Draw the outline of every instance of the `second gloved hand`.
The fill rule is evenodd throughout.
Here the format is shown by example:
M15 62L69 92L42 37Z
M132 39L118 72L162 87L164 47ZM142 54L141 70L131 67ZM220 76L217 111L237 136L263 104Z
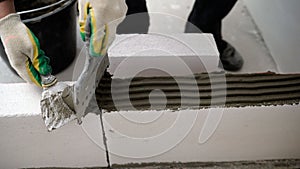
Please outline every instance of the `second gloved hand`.
M90 55L94 57L105 56L108 48L113 41L115 37L117 27L123 20L126 14L127 10L127 6L124 0L79 0L79 14L80 31L82 39L86 42L86 36L90 36L90 44L89 51ZM86 35L86 32L90 32L92 35ZM88 27L89 31L85 31Z
M35 36L22 22L18 14L10 14L0 20L0 31L1 39L3 44L10 63L11 65L16 71L20 76L22 78L29 83L33 83L41 87L41 75L45 76L50 75L52 70L49 64L49 58L45 56L45 53L40 49L40 45L38 40Z

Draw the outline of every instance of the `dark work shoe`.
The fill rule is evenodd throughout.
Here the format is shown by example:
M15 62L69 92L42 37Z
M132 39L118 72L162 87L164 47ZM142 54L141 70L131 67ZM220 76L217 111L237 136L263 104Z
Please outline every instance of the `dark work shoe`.
M228 43L227 42L227 46L224 51L220 53L220 60L222 64L220 64L220 67L222 67L226 70L231 71L237 71L241 69L243 65L244 62L242 57L238 51L236 51L234 47Z

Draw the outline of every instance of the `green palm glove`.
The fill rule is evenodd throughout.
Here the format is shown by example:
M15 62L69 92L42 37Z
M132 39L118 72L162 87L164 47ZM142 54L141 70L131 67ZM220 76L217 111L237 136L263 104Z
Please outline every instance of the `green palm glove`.
M49 64L49 58L45 56L45 53L40 49L40 45L38 40L34 34L23 24L18 14L10 14L0 20L0 36L10 63L11 65L16 71L20 76L22 78L29 83L33 83L39 86L43 85L41 81L41 76L45 76L50 75L52 70Z
M83 41L86 41L86 36L86 32L91 32L90 38L90 42L89 51L90 55L94 57L105 56L107 52L108 48L113 41L115 37L116 31L117 26L122 22L125 16L127 11L127 7L125 1L126 0L79 0L79 17L80 31ZM86 29L90 29L90 31L86 31Z

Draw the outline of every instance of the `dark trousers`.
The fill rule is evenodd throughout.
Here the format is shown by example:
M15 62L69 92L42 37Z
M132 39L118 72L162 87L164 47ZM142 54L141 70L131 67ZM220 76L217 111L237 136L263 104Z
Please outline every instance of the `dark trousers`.
M196 0L192 11L188 19L188 22L186 26L186 31L184 32L191 33L197 32L194 28L195 26L203 32L206 33L211 33L213 34L219 50L221 53L226 48L227 42L224 41L222 35L222 20L231 10L234 6L237 1L238 0Z
M148 32L149 27L150 23L150 19L147 8L146 1L147 0L126 0L126 3L128 7L127 16L123 22L118 26L117 33L121 34L136 33L141 33L143 34Z
M201 32L208 33L212 33L216 41L219 51L222 52L226 47L227 43L223 40L222 35L222 20L231 10L237 1L238 0L196 0L193 8L189 16L185 31L187 33L197 33ZM120 25L118 29L118 33L148 33L149 24L149 17L146 4L146 0L125 0L128 7L127 15L132 16L126 18L124 22ZM132 15L130 14L136 14L138 13L143 13L136 15Z

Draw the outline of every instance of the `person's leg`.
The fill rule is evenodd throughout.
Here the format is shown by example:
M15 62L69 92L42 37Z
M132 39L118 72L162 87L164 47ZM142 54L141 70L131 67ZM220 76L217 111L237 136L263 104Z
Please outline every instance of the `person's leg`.
M148 11L146 3L146 0L126 0L126 3L128 7L128 10L126 15L130 15L133 14L146 12L147 13Z
M150 22L150 20L147 8L146 0L126 0L126 3L128 7L127 16L123 22L118 26L117 33L119 34L138 33L147 33L149 28Z
M205 33L212 33L214 37L219 51L221 55L220 58L223 64L223 67L228 70L237 70L241 68L243 64L243 60L237 51L229 44L223 40L222 33L222 19L228 15L228 14L234 6L237 0L196 0L192 11L188 19L189 22L187 23L185 32L190 33L200 33L196 30L200 30Z
M222 51L224 50L226 46L222 39L222 35L221 31L222 25L222 20L231 10L235 4L237 0L196 0L192 11L188 19L188 22L192 24L187 24L186 31L186 32L190 33L194 33L195 29L191 29L192 25L194 25L199 29L205 33L212 33L214 36L218 46L218 50Z

